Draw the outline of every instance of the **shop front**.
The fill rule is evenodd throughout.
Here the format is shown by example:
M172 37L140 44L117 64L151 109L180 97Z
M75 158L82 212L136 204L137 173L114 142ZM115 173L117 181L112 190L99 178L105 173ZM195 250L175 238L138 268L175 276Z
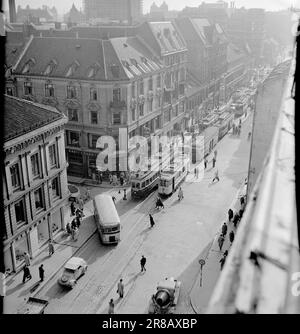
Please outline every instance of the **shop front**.
M24 232L18 236L14 241L12 245L13 260L14 266L14 270L18 270L22 265L23 267L24 259L24 254L26 251L29 255L31 253L29 247L29 240L28 236L26 232Z

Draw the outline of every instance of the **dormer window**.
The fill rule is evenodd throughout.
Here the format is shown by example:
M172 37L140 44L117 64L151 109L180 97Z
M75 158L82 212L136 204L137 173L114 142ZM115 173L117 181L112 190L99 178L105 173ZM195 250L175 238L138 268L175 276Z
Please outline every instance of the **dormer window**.
M92 66L89 69L88 74L88 78L92 78L95 77L96 74L100 67L99 63L98 62L96 63Z
M22 74L24 74L28 73L30 69L36 62L34 58L31 58L25 65L23 69Z
M57 62L56 60L52 60L47 66L46 71L45 69L44 75L48 75L51 74L51 73L53 70L56 65L57 67Z
M110 66L112 74L114 78L119 78L120 74L120 69L118 65L114 64Z
M131 58L130 60L133 66L134 65L136 68L138 65L138 64L136 60L136 59Z
M74 74L74 73L78 68L80 65L80 64L77 60L73 62L72 65L70 65L66 74L66 77L68 77Z

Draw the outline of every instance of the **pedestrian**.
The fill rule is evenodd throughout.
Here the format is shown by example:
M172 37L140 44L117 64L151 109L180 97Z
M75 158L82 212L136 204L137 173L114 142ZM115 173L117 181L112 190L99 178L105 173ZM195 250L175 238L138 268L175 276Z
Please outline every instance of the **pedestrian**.
M221 263L221 270L222 270L226 260L226 257L223 256L220 260L219 262Z
M30 266L31 262L30 264L30 258L28 253L26 252L25 251L23 255L24 257L25 265L28 266Z
M75 205L74 201L72 201L70 206L71 212L71 216L75 215L76 208Z
M227 225L225 221L222 226L222 230L220 231L222 231L222 235L225 237L227 233Z
M241 209L239 211L239 217L240 221L243 215L244 211L245 210Z
M114 314L114 302L112 298L109 303L108 314Z
M179 188L178 197L179 201L183 199L184 195L183 197L183 192L181 187Z
M249 132L248 135L248 142L250 140L251 136L251 132Z
M244 196L240 197L240 203L242 207L245 202Z
M151 214L149 214L151 229L155 224L152 214L151 216Z
M228 220L231 221L233 217L233 210L230 208L228 211Z
M218 168L215 172L214 178L213 178L212 182L215 182L213 181L217 179L217 181L219 181L218 170Z
M84 202L82 198L83 197L79 197L78 201L79 209L81 210L82 214L83 217L84 215L83 213L84 209Z
M235 228L236 228L238 223L240 219L240 217L238 213L236 212L233 219L233 223Z
M225 239L224 237L221 233L218 239L218 242L220 250L222 250L222 249Z
M71 234L72 232L71 226L69 221L66 226L66 230L68 234Z
M142 257L140 261L141 267L141 272L146 271L145 265L146 263L146 259L142 254Z
M26 279L29 278L29 280L32 278L29 268L25 263L25 265L23 269L23 284L24 284Z
M231 244L233 243L234 239L234 233L232 230L229 235L229 240Z
M81 220L79 216L78 215L75 219L76 227L77 228L79 229L80 228Z
M50 255L54 254L54 250L55 252L54 247L52 240L50 238L48 245L49 252L49 256L52 256Z
M102 184L103 176L102 177L102 172L99 173L99 178L100 184Z
M204 160L204 167L206 170L207 166L207 162L208 164L206 157Z
M194 175L196 178L197 174L197 168L195 168L194 171Z
M114 196L112 196L112 199L115 205L116 202L116 197Z
M76 218L74 218L71 223L71 228L74 229L78 226L77 225Z
M44 270L43 265L42 263L39 267L39 273L40 281L42 282L44 279Z
M213 167L214 169L216 162L216 160L214 156L212 160Z
M120 298L123 298L124 292L124 286L123 281L121 278L120 280L117 287L117 293L118 293Z

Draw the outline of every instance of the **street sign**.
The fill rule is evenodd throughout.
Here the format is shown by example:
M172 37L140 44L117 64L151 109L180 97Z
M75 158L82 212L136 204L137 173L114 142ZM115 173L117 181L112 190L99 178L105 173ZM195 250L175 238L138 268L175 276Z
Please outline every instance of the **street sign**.
M205 265L205 260L204 259L200 259L199 262L199 263L201 266L201 267Z

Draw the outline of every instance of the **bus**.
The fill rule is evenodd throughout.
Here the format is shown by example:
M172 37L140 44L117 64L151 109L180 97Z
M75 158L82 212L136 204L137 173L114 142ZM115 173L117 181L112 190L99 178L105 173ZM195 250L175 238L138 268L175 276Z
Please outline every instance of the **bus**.
M179 158L183 159L181 161L175 162L169 167L161 171L160 180L158 191L160 195L164 196L168 196L175 192L180 185L185 179L190 168L190 160L188 156L189 155L183 155Z
M95 220L98 230L102 244L117 244L120 240L120 219L116 209L115 205L111 196L103 194L101 194L94 197L94 214Z

